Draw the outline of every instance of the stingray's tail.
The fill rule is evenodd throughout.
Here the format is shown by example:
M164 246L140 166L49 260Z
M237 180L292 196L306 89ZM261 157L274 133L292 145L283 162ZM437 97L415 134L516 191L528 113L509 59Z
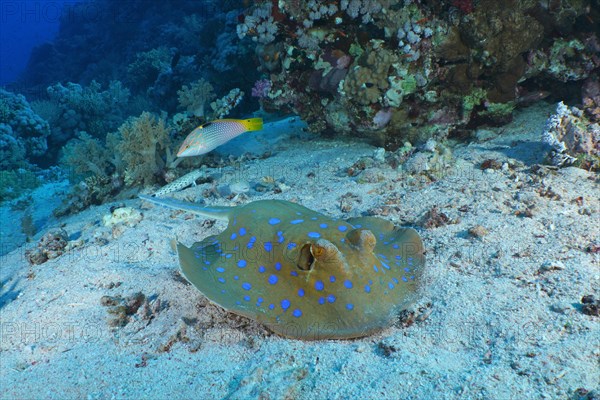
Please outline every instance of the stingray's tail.
M140 194L138 198L152 203L170 208L189 212L209 218L228 221L231 211L231 207L218 206L206 207L201 206L195 203L182 201L171 198L158 198Z

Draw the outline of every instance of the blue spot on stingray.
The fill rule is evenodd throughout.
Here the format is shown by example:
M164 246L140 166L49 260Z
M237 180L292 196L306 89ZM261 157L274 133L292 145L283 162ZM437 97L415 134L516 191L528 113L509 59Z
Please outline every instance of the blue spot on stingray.
M241 305L241 302L240 301L236 301L236 305Z
M256 238L255 236L251 236L249 240L249 242L253 243L256 242Z
M336 281L336 277L332 275L331 277L330 275L330 282L332 282L332 283Z
M260 273L264 273L266 270L266 268L265 267L261 265L260 267L259 265L259 269L258 269Z
M272 218L270 219L269 219L268 223L271 225L275 225L280 223L281 222L280 219L276 218Z
M278 271L280 271L282 266L280 262L276 262L275 265L275 269Z
M283 243L285 240L286 239L282 236L279 236L278 239L278 243Z
M341 238L340 241L340 242L344 243L345 242L345 238Z
M292 271L291 270L290 275L293 276L297 277L298 275L299 274L295 271Z
M379 270L377 266L375 264L373 267L375 271L375 272L379 272Z
M293 316L297 318L300 318L298 317L302 316L302 311L298 309L295 309L293 312Z
M281 302L281 306L284 311L288 309L289 308L291 304L289 300L287 299L283 299Z
M290 242L289 244L288 242L287 249L290 250L296 247L297 246L296 243L292 242Z
M339 227L338 225L338 229L340 232L344 232L347 231L348 228L346 226L342 225L340 225Z
M225 271L226 270L222 267L218 267L217 269L216 267L216 271L221 273Z
M358 224L353 227L357 229L362 228L362 225L361 224Z
M289 222L294 225L299 224L305 221L302 219L295 219L297 220L293 220Z
M225 279L221 277L217 279L219 280L218 281L222 283L225 283Z
M257 300L257 304L259 304L263 302L265 300L261 297L258 297Z
M233 249L233 251L235 251L239 250L239 246L236 245Z
M321 297L320 297L318 301L318 303L322 305L323 304L325 303L325 298Z
M371 291L371 287L368 285L366 285L364 289L366 293L370 293Z
M402 278L402 279L405 283L406 282L408 281L404 275Z
M406 272L410 272L410 268L409 267L405 267L404 270Z
M205 260L204 263L204 264L209 265L211 264L210 261Z
M247 245L248 250L249 249L252 249L254 244L253 242L249 242Z
M353 285L351 281L349 280L345 280L344 282L344 286L349 289L353 287Z
M271 285L275 285L278 281L278 277L275 275L270 275L268 279L268 281Z
M209 270L208 269L208 268L204 266L201 268L205 271Z
M394 285L391 281L389 284L388 282L388 287L391 289L395 288L394 287Z
M382 261L381 263L383 267L389 270L390 270L390 269L389 265L388 265Z
M380 233L379 236L380 239L383 239L384 235L383 233Z
M245 281L242 285L242 287L243 289L249 291L247 290L251 290L252 287L250 283L246 282Z
M232 233L230 238L231 240L235 240L237 236L237 235L236 233Z
M307 236L311 238L319 238L322 236L317 232L308 232Z
M269 304L269 309L273 310L275 307L275 305L273 304Z
M311 217L311 220L317 220L317 217Z
M399 249L399 245L398 244L394 244L393 247L395 249Z
M199 258L197 259L201 258L202 255L200 254L195 254L195 258Z
M385 245L389 245L389 241L385 241L384 244Z
M248 302L250 301L250 296L247 295L243 297L244 300Z
M298 288L298 296L300 297L304 297L305 293L304 289L300 288L299 290Z
M224 256L228 259L232 257L234 255L230 254L227 254Z
M395 282L394 283L398 284L399 282L397 278L393 278L391 279Z
M245 260L240 260L237 262L237 266L240 268L245 268L247 265L247 261Z
M328 227L329 226L325 223L322 223L318 226L323 229L324 229Z
M245 235L247 231L246 232L246 228L243 227L239 229L239 234L240 236L244 236Z
M373 283L373 281L371 280L369 280L369 285L372 285Z
M387 260L387 256L383 254L379 253L381 254L378 254L379 257L383 259Z
M237 223L237 219L235 216L233 220L233 225L236 225Z
M398 260L401 260L403 258L401 256L397 255L394 257Z
M324 285L322 281L319 280L315 282L315 286L314 284L316 290L320 291L324 289Z
M330 303L334 303L336 301L336 297L332 294L331 294L327 296L327 301Z
M222 294L225 294L226 292L223 288L221 291Z
M352 310L354 309L354 305L350 303L348 303L347 305L346 303L346 307L348 310Z
M234 278L234 280L239 280L239 276L235 275Z
M410 280L414 280L414 276L410 276Z
M296 212L296 215L302 215L302 213L300 212Z
M264 246L265 251L270 252L272 249L272 243L270 242L266 242L265 241Z

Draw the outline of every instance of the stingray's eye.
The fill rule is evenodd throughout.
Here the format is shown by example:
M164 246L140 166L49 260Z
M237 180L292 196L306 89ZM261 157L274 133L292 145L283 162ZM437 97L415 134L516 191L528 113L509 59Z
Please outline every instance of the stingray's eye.
M314 257L318 258L322 256L325 252L325 249L321 246L317 244L315 244L311 246L311 253L312 253Z
M300 253L297 265L298 268L305 271L310 270L314 262L314 257L311 251L311 244L306 244L300 249Z

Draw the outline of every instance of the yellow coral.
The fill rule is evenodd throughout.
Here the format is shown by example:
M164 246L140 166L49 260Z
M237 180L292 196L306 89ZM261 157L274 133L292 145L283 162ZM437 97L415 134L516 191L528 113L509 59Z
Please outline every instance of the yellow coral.
M164 119L157 117L151 113L147 112L143 112L139 117L128 119L119 129L120 139L116 145L116 149L123 164L126 184L131 185L139 183L146 185L155 184L157 176L165 167L165 162L161 156L166 154L170 142L169 133Z

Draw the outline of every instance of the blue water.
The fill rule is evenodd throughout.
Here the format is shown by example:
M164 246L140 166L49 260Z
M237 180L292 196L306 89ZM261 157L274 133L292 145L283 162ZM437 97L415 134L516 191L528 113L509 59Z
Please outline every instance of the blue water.
M0 86L10 84L16 80L27 64L32 49L36 46L53 40L59 28L60 18L68 11L68 5L74 3L63 0L51 1L47 0L37 1L13 1L1 0L0 5Z

